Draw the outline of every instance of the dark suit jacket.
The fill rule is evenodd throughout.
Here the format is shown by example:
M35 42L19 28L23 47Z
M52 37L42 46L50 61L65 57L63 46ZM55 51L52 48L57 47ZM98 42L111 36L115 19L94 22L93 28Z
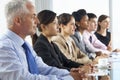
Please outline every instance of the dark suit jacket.
M66 58L63 54L59 49L57 45L52 42L50 44L49 42L45 36L41 34L34 45L34 49L38 55L39 56L41 56L44 62L50 66L54 66L60 68L66 69L69 70L74 67L76 67L74 68L81 66L79 65L83 65L84 64L77 63Z

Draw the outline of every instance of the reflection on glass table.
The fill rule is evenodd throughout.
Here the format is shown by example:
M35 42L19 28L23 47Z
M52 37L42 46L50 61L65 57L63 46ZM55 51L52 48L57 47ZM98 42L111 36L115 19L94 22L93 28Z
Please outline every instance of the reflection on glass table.
M95 80L98 80L98 77L101 76L106 76L110 74L111 66L107 64L108 65L103 64L105 65L95 64L97 65L94 65L92 73L88 74L88 76L94 76L95 78Z
M116 52L112 53L112 54L109 59L109 60L112 64L111 75L110 73L111 79L112 80L120 80L120 52L118 53L114 53Z

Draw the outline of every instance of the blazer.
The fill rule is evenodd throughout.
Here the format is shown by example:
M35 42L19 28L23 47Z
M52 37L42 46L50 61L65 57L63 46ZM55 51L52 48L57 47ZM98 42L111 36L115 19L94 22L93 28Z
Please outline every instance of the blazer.
M70 39L66 41L62 35L59 35L52 38L52 40L53 42L57 44L57 45L62 52L67 58L72 60L73 61L84 64L90 63L91 61L87 55L81 51L79 49L76 45L74 41L71 37L68 38Z
M41 56L44 62L50 66L54 66L60 68L69 70L74 67L75 68L76 68L83 65L83 64L78 63L70 60L66 58L63 54L59 49L56 44L55 45L52 41L50 44L46 37L42 34L41 34L34 45L34 49L38 55L39 56Z
M77 30L74 35L71 36L75 42L78 48L83 52L88 55L87 53L89 52L86 51L86 47L84 46L86 46L84 42L84 39L82 42L80 34Z
M87 56L91 59L94 59L96 56L95 52L91 52L87 46L87 44L85 44L84 40L84 36L82 41L81 38L79 31L76 31L74 35L71 36L74 41L79 49L87 55L89 55Z

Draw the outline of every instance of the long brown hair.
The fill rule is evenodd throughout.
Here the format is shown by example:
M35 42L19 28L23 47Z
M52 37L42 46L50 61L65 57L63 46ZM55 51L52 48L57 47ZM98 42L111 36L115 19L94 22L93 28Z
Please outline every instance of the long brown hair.
M101 29L101 25L100 27L99 22L101 22L107 18L108 18L110 17L106 15L102 15L100 16L99 16L98 20L98 24L97 31L100 31Z

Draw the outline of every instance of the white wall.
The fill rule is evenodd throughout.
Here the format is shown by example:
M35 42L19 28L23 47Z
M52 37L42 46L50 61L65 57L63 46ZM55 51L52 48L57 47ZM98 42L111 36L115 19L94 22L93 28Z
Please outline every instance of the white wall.
M112 24L110 25L112 25L111 29L112 27L112 33L113 39L112 43L113 41L113 47L116 48L120 48L120 8L119 10L120 6L120 0L110 0L111 11L110 9L111 20Z
M52 10L53 6L53 2L52 1L54 0L35 0L36 9L37 13L42 10L47 9Z
M37 12L41 11L43 9L49 9L55 11L58 15L64 12L72 13L74 11L80 9L86 9L87 12L92 12L96 14L98 16L102 14L104 14L109 15L110 13L111 19L111 23L112 21L111 25L113 37L113 47L116 48L120 48L119 42L120 40L119 33L120 35L120 22L119 24L120 20L120 8L119 10L120 4L120 0L34 0L30 0L33 1L35 3L37 10ZM4 11L5 4L10 0L2 0L4 1L0 2L0 34L4 32L6 29L6 25ZM31 43L31 42L30 38L26 39ZM110 6L109 5L109 1L110 1ZM109 10L109 6L110 8Z
M4 10L5 4L10 0L3 0L5 1L1 1L0 4L0 33L1 35L4 31L5 33L6 27L6 23Z
M64 12L72 13L72 12L77 10L80 9L86 9L87 12L92 12L96 14L98 16L102 14L110 15L109 14L109 0L53 0L53 11L54 11L58 14L60 14Z

